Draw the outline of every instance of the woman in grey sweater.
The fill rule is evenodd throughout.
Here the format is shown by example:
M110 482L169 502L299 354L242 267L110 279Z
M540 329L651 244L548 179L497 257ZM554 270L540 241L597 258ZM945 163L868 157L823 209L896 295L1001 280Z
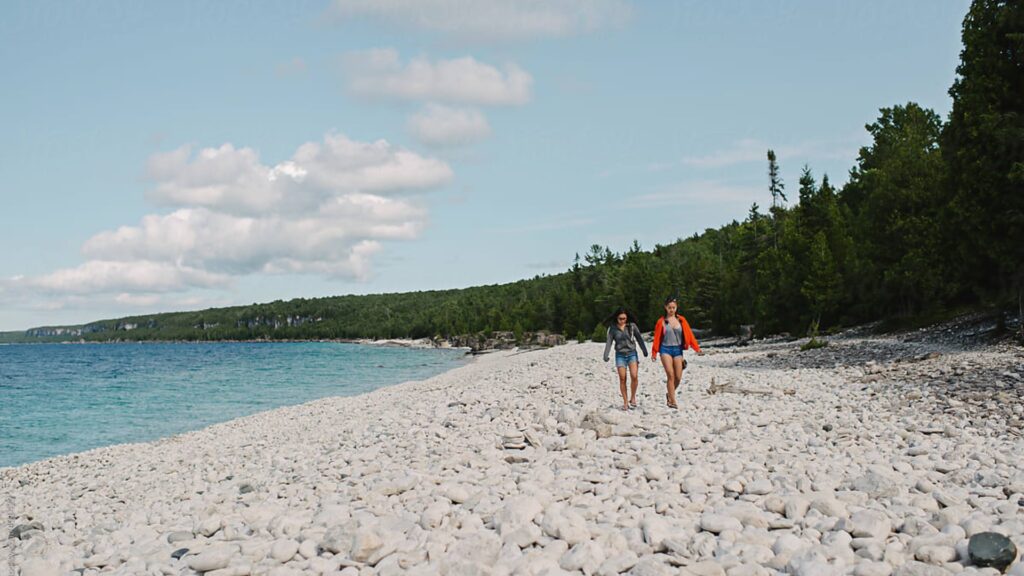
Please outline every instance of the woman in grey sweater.
M623 402L623 410L637 407L636 395L638 387L638 363L637 344L642 351L644 356L648 357L648 352L639 329L635 323L630 320L628 312L623 308L619 308L613 315L615 322L608 328L606 344L604 352L604 361L609 361L609 353L614 343L616 368L619 377L620 391ZM627 367L631 380L630 394L627 398L626 377Z

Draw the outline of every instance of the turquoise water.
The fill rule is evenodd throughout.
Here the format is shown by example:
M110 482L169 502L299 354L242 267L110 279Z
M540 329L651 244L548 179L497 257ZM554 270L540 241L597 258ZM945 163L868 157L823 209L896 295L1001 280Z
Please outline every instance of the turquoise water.
M340 343L148 343L140 344L45 344L0 346L0 467L13 466L53 456L119 443L145 441L180 433L256 412L330 396L355 395L387 385L434 376L464 362L465 351L377 347Z

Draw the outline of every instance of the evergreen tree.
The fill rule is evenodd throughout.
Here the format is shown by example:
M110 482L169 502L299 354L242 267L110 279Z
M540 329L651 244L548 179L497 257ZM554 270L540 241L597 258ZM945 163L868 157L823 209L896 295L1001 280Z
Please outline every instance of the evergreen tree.
M943 155L949 167L950 227L960 232L950 246L958 249L960 277L964 287L974 287L987 296L1006 294L1014 283L1019 295L1024 274L1024 2L1004 0L974 0L963 22L962 37L963 47L955 81L949 92L953 100L953 108L943 138Z
M776 155L773 149L769 149L767 155L769 166L769 190L772 197L772 209L778 208L782 203L786 202L787 199L784 193L784 184L779 174L779 168L776 159Z
M853 299L861 308L861 314L879 313L907 315L933 308L943 301L951 286L943 273L951 269L940 243L943 232L940 219L943 211L942 183L945 170L938 144L943 125L938 115L913 103L882 109L879 119L866 127L873 137L872 144L861 149L857 164L842 195L854 211L855 227L858 237L857 274L861 280Z

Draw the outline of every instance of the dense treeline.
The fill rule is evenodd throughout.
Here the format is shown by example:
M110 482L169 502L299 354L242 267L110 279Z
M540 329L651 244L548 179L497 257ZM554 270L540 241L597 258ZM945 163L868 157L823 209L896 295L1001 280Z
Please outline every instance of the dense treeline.
M1024 272L1024 3L1001 0L975 0L964 21L961 60L952 89L953 107L948 121L912 102L883 109L868 129L873 143L861 149L846 184L837 190L824 174L819 180L810 167L804 167L790 207L773 151L767 153L766 211L754 204L745 219L646 252L635 244L621 254L595 245L565 273L507 284L456 290L313 299L123 319L89 325L84 339L392 338L442 336L492 330L522 331L547 330L581 338L604 334L599 322L618 304L632 308L647 325L660 315L663 297L677 291L683 311L694 325L729 334L741 324L754 324L759 333L794 332L883 319L916 317L963 306L1020 303Z

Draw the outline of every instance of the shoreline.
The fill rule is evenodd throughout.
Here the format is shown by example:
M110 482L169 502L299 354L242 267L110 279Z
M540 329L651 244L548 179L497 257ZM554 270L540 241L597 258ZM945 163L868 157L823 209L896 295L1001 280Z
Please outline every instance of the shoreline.
M352 339L250 339L248 340L122 340L76 341L30 342L3 342L0 346L41 345L56 345L67 346L90 345L126 345L137 344L141 345L158 344L284 344L317 343L352 344L370 346L430 349L466 350L468 356L470 347L434 345L429 339L390 339L384 340Z
M432 378L392 385L359 396L331 397L259 413L150 443L117 445L0 470L0 492L12 506L12 526L29 526L26 537L0 541L0 546L26 574L57 574L63 571L227 575L457 573L742 574L955 574L965 570L967 535L985 530L1002 531L1024 545L1024 514L1014 499L1024 497L1024 467L1014 455L1024 451L1024 441L1009 434L1024 412L1018 392L1024 375L1024 352L1009 346L960 351L888 338L835 339L828 348L799 353L795 342L755 343L691 358L677 412L664 408L661 375L650 359L640 365L641 408L627 413L616 409L617 384L596 343L566 345L523 354L511 350L487 354Z
M167 436L136 442L126 442L99 446L85 450L52 456L41 459L12 466L0 466L0 479L7 472L23 467L58 459L67 458L73 459L110 448L123 447L138 447L157 443L202 431L215 426L225 425L282 409L293 408L329 399L354 398L375 392L379 390L421 381L423 380L405 380L385 384L373 390L352 395L333 395L317 398L296 404L290 404L262 410L246 415L219 422L215 422L194 430L188 430ZM473 363L479 356L467 353L456 361L459 363L431 377L439 376ZM131 344L128 342L97 342L94 344ZM343 342L341 343L363 344L359 342ZM165 343L185 343L183 342L161 342Z

